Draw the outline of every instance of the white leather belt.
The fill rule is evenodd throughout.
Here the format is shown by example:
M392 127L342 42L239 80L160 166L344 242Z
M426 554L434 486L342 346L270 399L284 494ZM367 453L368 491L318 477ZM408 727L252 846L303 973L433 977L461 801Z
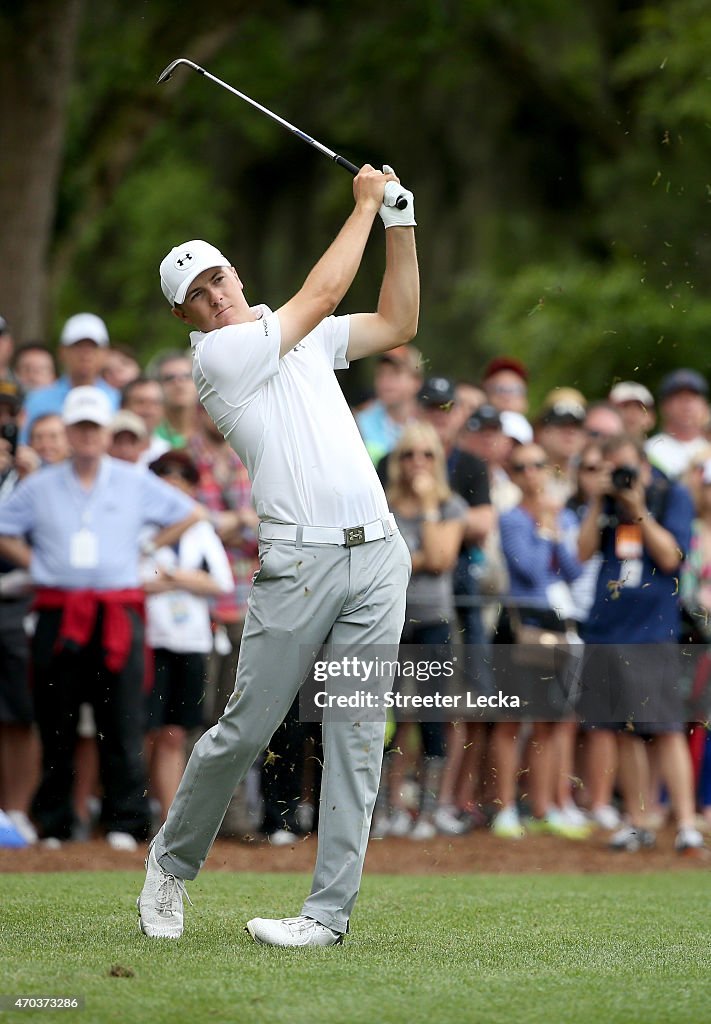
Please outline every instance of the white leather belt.
M307 526L262 522L259 527L259 540L272 540L293 542L299 544L327 544L351 547L388 537L398 532L394 517L392 513L385 517L363 525L345 528Z

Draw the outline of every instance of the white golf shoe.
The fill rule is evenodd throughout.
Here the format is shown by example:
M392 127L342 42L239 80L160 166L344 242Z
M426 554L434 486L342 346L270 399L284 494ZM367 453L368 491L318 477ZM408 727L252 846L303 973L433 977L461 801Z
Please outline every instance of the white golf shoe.
M256 918L249 921L246 926L246 930L256 943L280 947L323 947L341 944L343 940L343 935L308 917L300 916L286 919L266 919Z
M177 939L183 934L183 895L190 901L185 890L185 884L183 880L163 870L155 857L153 844L151 844L146 861L147 874L142 891L137 901L140 929L147 937L158 938Z

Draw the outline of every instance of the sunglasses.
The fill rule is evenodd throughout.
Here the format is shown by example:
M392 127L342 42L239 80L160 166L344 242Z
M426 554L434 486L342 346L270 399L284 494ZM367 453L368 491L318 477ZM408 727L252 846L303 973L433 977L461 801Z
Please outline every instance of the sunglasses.
M522 473L529 469L533 469L542 470L546 468L548 464L546 461L536 461L538 462L520 463L514 463L511 467L513 472Z
M160 377L160 383L171 383L179 381L186 381L192 379L192 374L189 372L178 373L166 374Z
M435 458L434 452L430 450L415 450L409 449L401 452L400 455L400 460L405 460L410 459L418 455L422 455L425 458L431 460Z

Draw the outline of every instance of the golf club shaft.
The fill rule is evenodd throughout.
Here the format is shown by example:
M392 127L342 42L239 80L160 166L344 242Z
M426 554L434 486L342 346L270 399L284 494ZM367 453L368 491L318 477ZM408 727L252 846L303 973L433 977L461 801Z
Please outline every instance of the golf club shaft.
M244 101L282 126L355 176L359 171L358 167L323 144L250 97L207 71L195 63L184 58L180 58L169 65L161 74L158 79L159 84L169 79L177 65L184 64ZM398 209L405 209L408 200L402 195L396 200L395 205Z

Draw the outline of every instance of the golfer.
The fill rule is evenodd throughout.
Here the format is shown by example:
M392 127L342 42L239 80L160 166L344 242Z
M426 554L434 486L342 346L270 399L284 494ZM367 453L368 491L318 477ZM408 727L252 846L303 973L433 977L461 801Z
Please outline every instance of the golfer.
M386 504L384 493L333 371L354 360L386 351L410 340L416 332L419 304L413 195L398 186L394 173L364 165L354 180L355 207L332 244L314 267L298 293L276 311L247 304L239 276L217 249L200 239L173 249L160 264L161 287L176 316L197 329L191 333L193 374L201 402L248 469L259 519L260 563L249 601L234 690L220 719L196 744L168 816L149 849L146 880L138 901L141 930L152 938L177 938L182 934L184 881L194 879L206 859L234 791L285 716L309 668L303 652L327 643L356 654L370 644L397 645L403 625L411 558ZM344 721L326 712L323 725L324 760L317 859L311 891L297 918L250 920L246 928L256 942L278 946L328 946L342 942L357 897L381 767L385 721ZM334 317L333 313L353 282L377 213L386 227L386 264L376 312ZM386 204L393 192L408 199L404 210Z

